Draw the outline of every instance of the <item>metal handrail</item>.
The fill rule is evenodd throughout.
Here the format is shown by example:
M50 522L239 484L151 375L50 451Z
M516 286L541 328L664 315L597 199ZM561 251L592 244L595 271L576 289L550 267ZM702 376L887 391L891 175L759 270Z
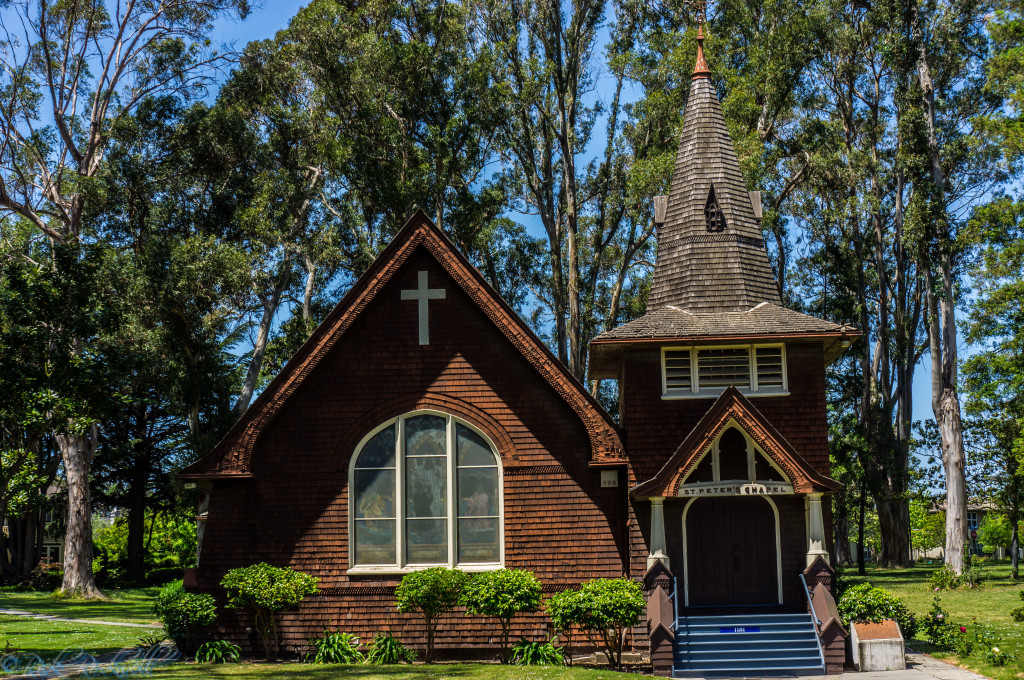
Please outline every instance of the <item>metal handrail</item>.
M673 620L671 628L674 632L678 624L678 620L679 616L678 611L678 578L673 574L673 592L671 597L673 604Z
M815 623L816 633L816 638L820 661L824 670L826 667L824 652L821 639L822 629L821 630L822 622L818 617L814 608L811 592L807 584L805 576L801 571L799 575L809 606L811 614Z
M802 572L798 574L802 583L805 595L807 599L811 613L814 618L817 627L820 629L822 623L815 611L811 595L811 592L806 581L805 575Z

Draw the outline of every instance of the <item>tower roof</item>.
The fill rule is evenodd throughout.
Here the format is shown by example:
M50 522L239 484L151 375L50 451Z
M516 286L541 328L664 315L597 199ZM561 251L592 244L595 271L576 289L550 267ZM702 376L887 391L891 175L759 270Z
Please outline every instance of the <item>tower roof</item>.
M724 119L713 81L701 70L694 73L670 190L665 223L660 230L656 266L647 311L651 312L669 305L689 311L705 313L746 311L763 302L781 304L760 226L755 214Z
M625 347L659 346L669 341L687 343L716 341L741 342L771 338L777 340L789 339L823 343L827 364L836 359L849 344L848 339L860 335L855 328L801 314L782 305L758 218L746 187L704 54L702 26L698 26L698 50L664 220L659 233L656 264L645 316L598 335L591 343L589 374L592 379L615 378Z

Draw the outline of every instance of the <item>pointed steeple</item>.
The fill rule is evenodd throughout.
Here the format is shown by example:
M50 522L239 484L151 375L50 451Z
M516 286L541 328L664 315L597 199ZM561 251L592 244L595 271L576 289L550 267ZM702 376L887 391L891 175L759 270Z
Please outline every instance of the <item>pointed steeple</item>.
M687 311L711 313L745 311L763 302L781 304L772 270L767 257L763 235L744 181L704 54L702 25L698 24L697 62L693 74L681 137L671 184L665 221L660 230L655 271L647 309L649 313L667 305Z

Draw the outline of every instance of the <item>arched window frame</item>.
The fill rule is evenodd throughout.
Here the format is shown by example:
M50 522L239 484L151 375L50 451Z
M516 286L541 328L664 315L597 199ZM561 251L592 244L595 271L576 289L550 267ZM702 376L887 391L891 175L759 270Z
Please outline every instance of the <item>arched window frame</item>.
M382 423L366 434L355 448L349 462L348 479L348 532L349 574L402 574L437 566L455 567L468 572L481 572L503 567L505 562L503 464L497 448L489 436L470 423L449 413L427 409L421 409L401 414ZM447 488L446 501L446 522L448 558L445 562L408 564L406 560L406 523L405 454L404 447L406 419L428 414L445 419ZM497 475L497 496L499 561L495 562L458 562L457 469L456 428L459 424L485 440L495 460ZM396 479L395 508L396 535L395 564L356 564L356 511L355 474L357 462L365 446L382 431L396 425L395 475Z
M752 483L763 482L767 480L757 480L755 472L757 456L763 457L769 464L782 478L786 486L792 486L792 480L776 461L761 448L744 428L735 419L731 419L695 463L681 483L682 485L701 486L714 486L731 482ZM748 479L730 480L720 479L720 443L723 435L731 429L737 429L745 440L746 447ZM713 481L707 482L689 483L688 479L707 456L711 456Z

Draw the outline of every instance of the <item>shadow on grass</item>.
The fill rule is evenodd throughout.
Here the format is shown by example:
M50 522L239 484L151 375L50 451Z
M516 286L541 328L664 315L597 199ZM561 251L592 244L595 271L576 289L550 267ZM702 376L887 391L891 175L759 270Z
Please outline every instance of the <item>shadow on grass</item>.
M266 662L235 664L200 664L180 662L155 669L149 677L155 680L186 678L264 678L271 679L298 678L302 680L334 680L347 677L372 679L385 678L412 680L434 680L438 678L487 678L493 670L502 675L497 666L487 667L450 664L379 666L359 665L327 665L292 663L276 663Z
M152 608L153 600L159 588L146 588L121 591L108 591L112 599L104 600L61 599L53 597L52 593L5 593L4 607L69 618L79 618L141 623L152 623L157 620Z

